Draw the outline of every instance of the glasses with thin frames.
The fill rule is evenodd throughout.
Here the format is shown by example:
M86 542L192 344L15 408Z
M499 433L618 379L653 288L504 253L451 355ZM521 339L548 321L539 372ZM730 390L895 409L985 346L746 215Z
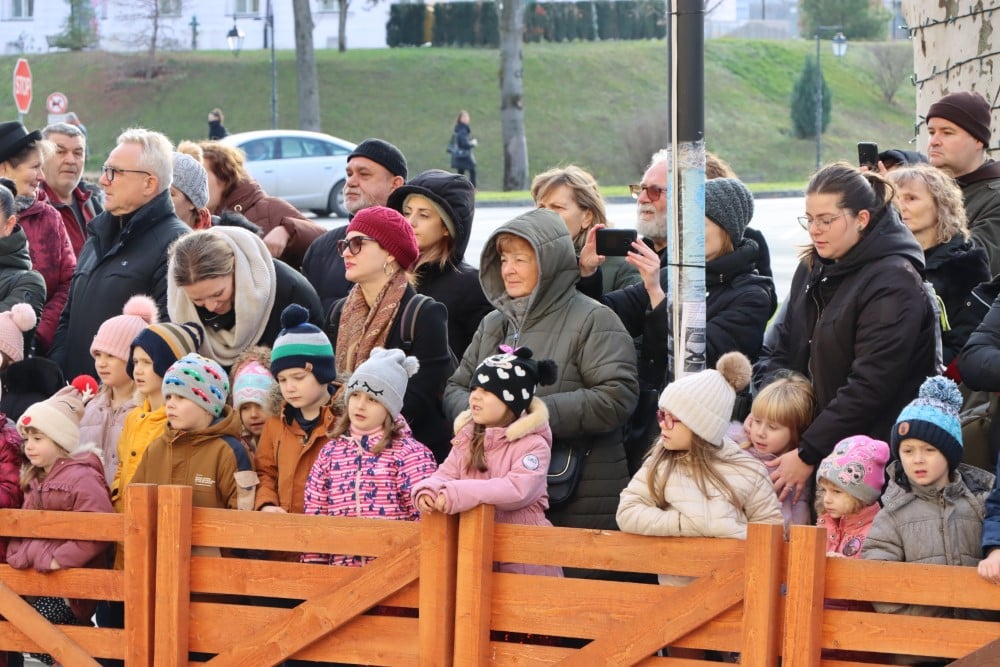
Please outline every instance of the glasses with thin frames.
M656 413L657 421L665 424L668 430L672 430L675 424L682 423L681 420L674 416L673 414L662 409L658 409Z
M342 239L338 241L336 246L338 254L343 257L349 249L351 255L357 255L361 250L365 241L370 241L377 242L377 239L365 236L356 236L349 239Z
M833 222L845 215L843 211L837 215L826 218L811 218L807 216L801 216L797 217L799 224L808 232L810 225L814 224L822 231L829 229Z
M101 170L103 175L109 182L113 182L119 173L139 173L148 176L152 175L149 171L126 169L118 168L106 165L102 165Z
M627 187L629 187L630 192L633 199L637 200L643 191L645 190L650 201L658 201L666 189L655 185L631 184Z

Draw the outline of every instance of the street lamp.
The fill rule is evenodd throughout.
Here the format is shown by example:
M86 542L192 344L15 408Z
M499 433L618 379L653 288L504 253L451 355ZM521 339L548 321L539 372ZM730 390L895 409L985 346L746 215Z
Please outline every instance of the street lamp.
M846 53L848 40L842 31L842 25L825 26L817 25L815 34L816 50L816 84L815 95L816 99L815 122L816 156L816 169L821 168L822 152L821 141L823 109L823 92L822 88L823 80L821 64L820 33L825 30L838 30L832 41L832 50L835 57L841 57Z
M264 18L264 47L270 46L271 82L271 129L277 129L277 77L274 30L274 20L272 0L268 0L266 7L266 14ZM244 33L237 28L235 14L234 17L234 25L227 35L226 39L230 49L236 56L240 53L244 39ZM254 20L261 20L261 17L254 17Z

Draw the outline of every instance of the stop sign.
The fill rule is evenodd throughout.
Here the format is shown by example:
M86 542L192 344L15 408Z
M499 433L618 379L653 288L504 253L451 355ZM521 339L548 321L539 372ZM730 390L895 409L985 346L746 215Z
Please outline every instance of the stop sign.
M18 112L22 114L27 114L32 100L32 77L29 65L26 59L21 58L17 60L13 73L13 92L16 105Z

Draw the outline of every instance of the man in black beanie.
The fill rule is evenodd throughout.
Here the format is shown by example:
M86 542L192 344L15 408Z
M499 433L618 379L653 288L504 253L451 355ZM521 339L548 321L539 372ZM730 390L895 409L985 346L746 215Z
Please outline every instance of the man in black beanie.
M359 210L375 206L385 206L391 192L405 183L407 176L407 162L402 152L392 144L379 138L369 138L360 143L348 157L346 171L347 178L344 188L344 203L352 218ZM337 251L337 242L345 237L347 225L343 225L324 233L310 245L303 259L301 271L319 294L324 312L328 313L334 302L347 295L353 284L344 277L344 261Z
M989 102L979 93L961 91L949 94L932 104L926 116L928 131L928 157L931 164L950 174L962 189L969 229L974 239L988 251L991 271L994 276L1000 273L1000 163L986 157L985 149L989 146L991 134L991 108Z

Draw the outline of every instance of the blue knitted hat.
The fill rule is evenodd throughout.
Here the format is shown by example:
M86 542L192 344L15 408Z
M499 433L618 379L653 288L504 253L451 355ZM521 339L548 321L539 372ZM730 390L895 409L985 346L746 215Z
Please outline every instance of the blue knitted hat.
M911 438L918 439L930 444L942 452L948 462L949 470L956 469L962 459L963 447L961 427L958 414L962 404L962 396L955 383L944 376L934 376L926 379L920 387L917 398L902 410L891 434L892 457L898 460L900 441Z
M323 384L332 382L336 377L334 351L329 339L324 332L314 325L308 322L309 313L307 309L297 304L289 304L281 314L282 329L272 348L270 370L275 379L281 371L292 368L304 368L311 371L318 381Z

